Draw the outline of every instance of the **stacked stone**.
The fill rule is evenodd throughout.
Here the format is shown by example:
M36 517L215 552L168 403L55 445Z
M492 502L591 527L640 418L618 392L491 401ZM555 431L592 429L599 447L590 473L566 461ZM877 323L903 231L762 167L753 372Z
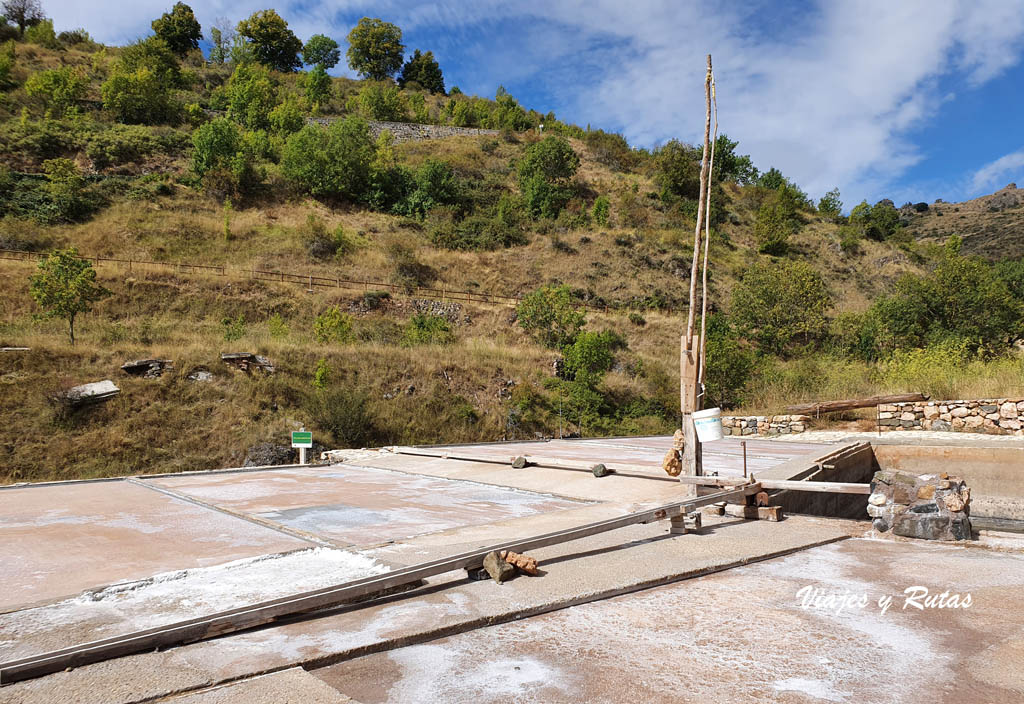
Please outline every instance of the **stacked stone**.
M770 436L783 434L800 433L808 429L810 417L805 415L777 415L775 416L723 416L722 421L724 434L737 436L754 435L766 435Z
M371 135L375 140L383 130L388 130L393 135L396 143L432 139L438 139L455 136L464 137L497 136L500 131L491 129L472 128L416 123L403 123L383 121L368 121ZM309 124L328 125L340 118L324 117L312 117L305 120Z
M966 540L972 537L969 516L970 490L961 478L951 477L947 473L920 475L891 471L880 471L875 473L871 485L872 493L869 497L867 511L873 519L873 527L880 532L892 531L894 535L933 540Z
M878 422L883 430L913 430L962 431L1024 436L1024 399L1001 399L935 401L878 405Z

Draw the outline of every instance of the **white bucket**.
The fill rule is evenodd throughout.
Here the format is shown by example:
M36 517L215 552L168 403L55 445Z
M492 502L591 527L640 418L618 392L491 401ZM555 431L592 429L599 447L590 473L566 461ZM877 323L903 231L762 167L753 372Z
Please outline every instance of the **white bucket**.
M717 407L694 412L692 415L698 440L702 443L718 440L723 438L723 432L721 418L721 409Z

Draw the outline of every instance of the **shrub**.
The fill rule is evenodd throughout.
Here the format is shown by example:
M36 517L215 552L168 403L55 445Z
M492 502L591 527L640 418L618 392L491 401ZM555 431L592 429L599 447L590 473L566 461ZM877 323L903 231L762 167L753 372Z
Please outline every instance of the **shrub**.
M430 344L446 345L454 341L454 335L449 324L443 317L420 314L414 314L404 329L401 343L403 347L409 347Z
M603 196L599 196L594 203L592 213L594 220L597 224L603 227L608 225L610 213L610 203L607 197Z
M314 213L310 213L300 232L306 243L307 250L314 259L325 259L336 256L344 256L355 250L356 242L345 233L343 227L339 224L333 232L328 232L326 225L320 217Z
M825 331L826 322L825 313L832 300L822 277L804 261L775 261L756 263L747 269L733 292L732 316L742 331L757 342L765 352L781 353L793 343L810 343L820 338Z
M298 131L304 126L305 120L297 100L290 96L271 110L268 121L269 127L279 135L286 136Z
M379 82L367 82L353 100L350 109L368 119L386 121L404 122L408 120L408 105L400 90L395 85Z
M647 322L643 315L634 311L629 313L628 320L633 324L639 327L645 326Z
M314 339L321 343L346 343L352 339L352 319L350 315L343 313L336 304L328 308L317 316L314 321L313 330Z
M351 389L338 388L314 393L307 402L306 409L316 426L326 433L336 445L343 447L364 447L372 444L381 436L376 423L368 408L368 399L365 393Z
M276 89L266 68L252 64L241 64L236 67L227 84L226 91L228 106L228 117L251 129L266 129L270 127L270 115L277 101Z
M611 370L614 363L614 352L626 346L622 337L612 331L580 332L572 343L563 348L565 374L568 378L595 387L605 373Z
M672 202L682 199L698 200L700 193L700 168L701 154L695 148L674 139L656 151L654 156L655 168L655 182L660 190L661 198L667 202Z
M9 40L0 45L0 89L6 89L15 84L11 79L11 75L15 62L15 44L13 40Z
M331 81L330 77L322 65L318 64L306 75L305 82L305 91L307 99L313 107L320 106L328 102L330 98Z
M557 350L573 343L585 323L585 312L573 305L571 293L567 285L557 286L545 286L538 289L524 297L517 306L517 318L520 326L547 347Z
M243 315L239 315L235 318L226 317L222 319L221 323L223 330L223 339L226 341L235 341L241 339L245 334L245 319Z
M370 167L374 157L374 148L367 123L362 119L351 116L331 123L327 128L309 125L289 137L282 154L281 166L286 178L297 187L315 196L341 197L356 201L364 197L367 193L370 180Z
M408 215L418 214L422 216L435 207L441 205L454 205L461 200L461 188L452 168L447 162L428 157L417 170L413 179L414 188L397 208L399 212Z
M627 171L637 164L638 158L636 154L622 135L615 133L610 133L600 130L588 130L584 135L583 140L591 152L596 161L618 171Z
M580 163L579 157L565 139L551 135L527 147L523 157L518 166L519 185L527 208L535 217L555 218L572 196L572 190L567 183L576 172Z
M55 33L52 19L45 19L25 29L24 38L26 42L46 47L52 49L60 49L60 44Z
M263 179L256 169L253 156L239 127L227 118L217 118L199 127L193 134L192 166L195 173L203 178L204 185L209 192L218 197L247 194Z
M833 221L839 218L842 210L842 204L838 188L835 188L828 192L819 200L818 207L818 212L825 218Z
M119 121L132 124L155 124L176 121L180 106L173 98L169 87L165 79L151 68L142 67L132 71L120 65L102 86L101 91L104 108L114 113Z
M705 406L713 405L724 408L740 405L744 402L743 392L749 380L755 364L754 354L741 343L739 335L723 315L713 315L709 317L706 332L706 344L705 349L707 369L705 380Z
M48 180L47 186L54 214L57 220L74 221L86 215L91 209L91 205L84 196L84 179L76 164L68 159L61 158L44 161L43 168Z
M321 391L326 389L330 380L331 372L330 368L325 358L320 358L317 363L313 376L312 382L312 386L316 389Z
M270 336L275 339L282 339L287 337L289 333L289 328L283 317L278 313L276 313L268 319L267 323Z
M25 84L25 91L31 96L41 98L49 109L59 116L85 96L88 84L87 80L80 71L72 67L67 66L61 68L32 74Z

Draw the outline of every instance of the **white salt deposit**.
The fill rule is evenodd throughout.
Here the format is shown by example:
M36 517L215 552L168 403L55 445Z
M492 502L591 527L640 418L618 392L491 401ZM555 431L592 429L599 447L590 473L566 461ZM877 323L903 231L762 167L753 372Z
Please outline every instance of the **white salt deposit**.
M40 646L51 642L56 633L74 631L84 641L157 626L260 602L295 593L314 590L385 573L390 569L368 556L342 550L321 547L243 559L212 566L164 573L142 580L123 583L84 593L74 598L46 606L0 615L0 657L9 658L43 650L32 642L38 638Z

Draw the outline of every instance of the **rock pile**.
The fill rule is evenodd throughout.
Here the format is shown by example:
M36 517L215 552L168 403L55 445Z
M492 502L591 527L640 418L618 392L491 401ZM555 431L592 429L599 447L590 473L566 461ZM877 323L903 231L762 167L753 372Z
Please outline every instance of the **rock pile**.
M724 434L737 436L752 435L766 435L770 436L783 434L800 433L808 429L811 418L805 415L777 415L775 416L723 416L722 421Z
M937 401L926 401L878 405L878 423L882 430L917 430L982 432L994 434L1009 434L1024 436L1024 398Z
M871 484L872 492L868 499L867 513L873 518L873 527L880 532L892 531L894 535L932 540L968 540L973 536L969 518L970 490L962 479L943 474L916 475L894 471L880 471L875 473Z
M272 362L268 358L252 353L222 353L221 356L222 361L239 370L248 373L255 371L271 374L275 372L275 368Z
M165 359L142 359L127 362L120 367L127 374L133 376L140 376L144 378L158 378L166 371L171 371L174 367L173 361Z

